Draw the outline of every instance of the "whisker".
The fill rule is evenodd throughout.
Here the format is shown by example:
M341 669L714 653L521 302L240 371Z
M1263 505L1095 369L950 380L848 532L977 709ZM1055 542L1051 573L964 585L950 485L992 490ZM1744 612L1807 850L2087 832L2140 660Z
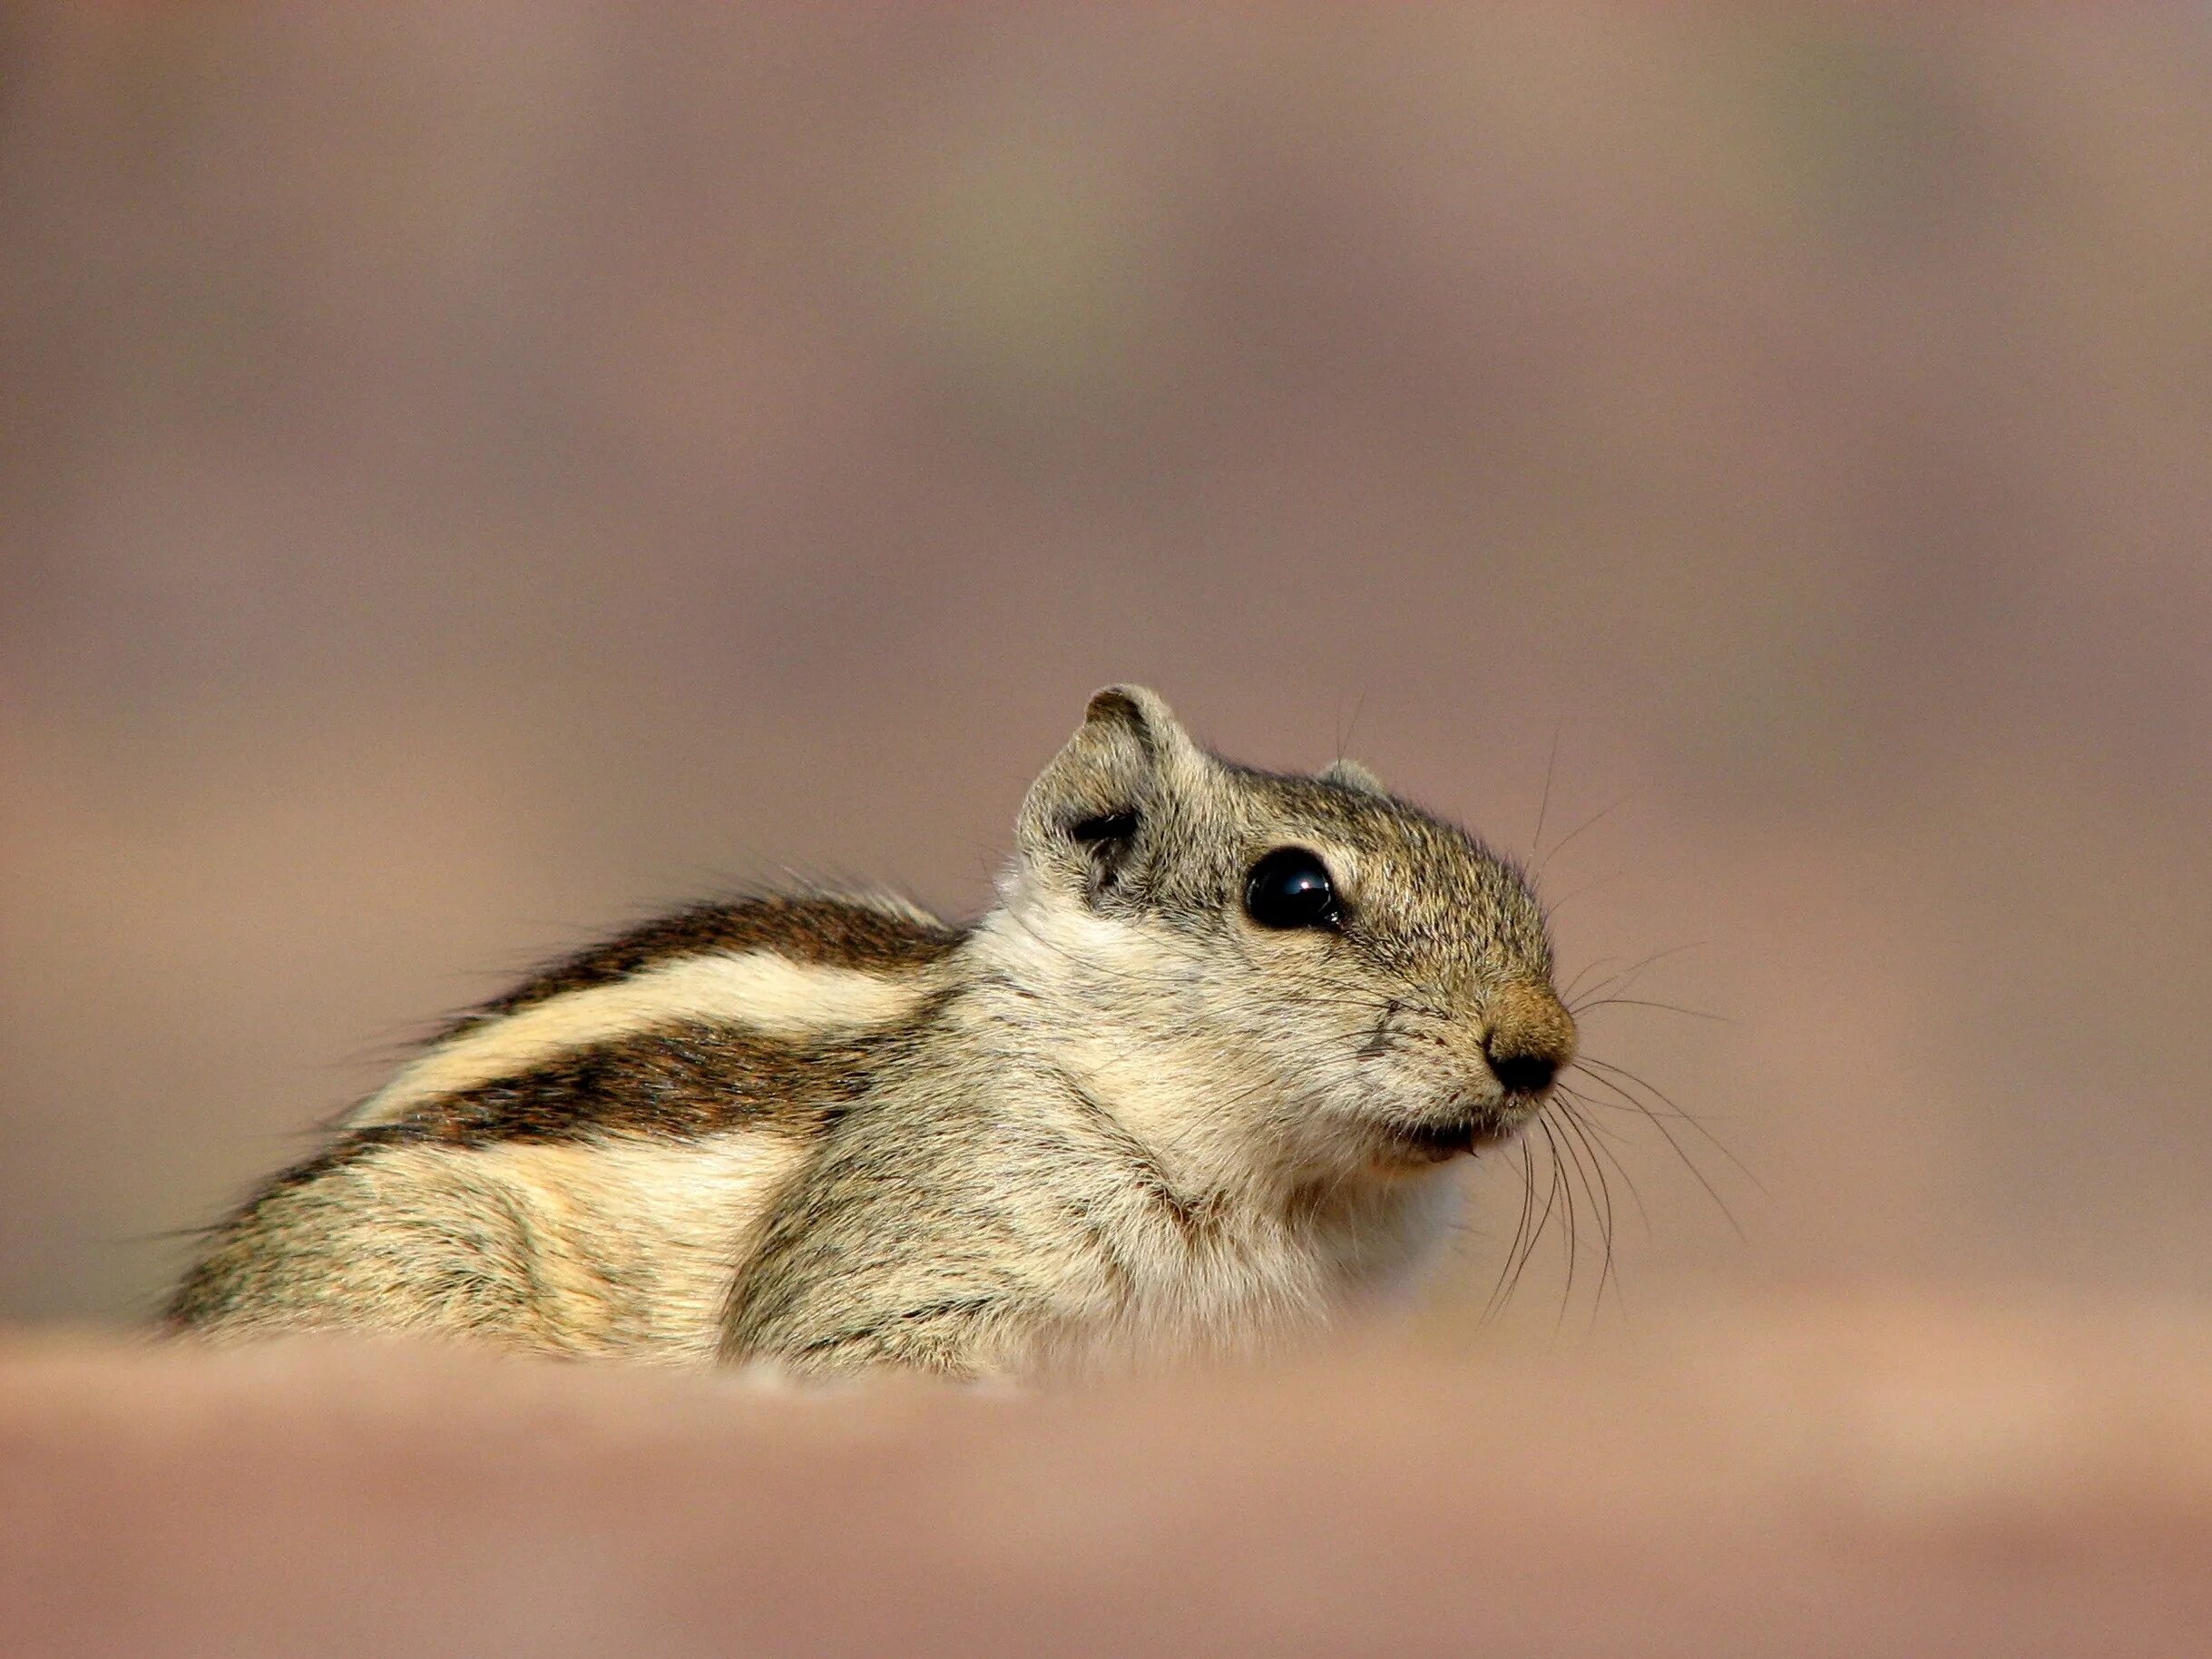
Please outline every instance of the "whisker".
M1565 1171L1565 1162L1550 1124L1539 1117L1535 1125L1542 1130L1553 1158L1555 1176L1562 1184L1565 1202L1565 1232L1563 1250L1566 1275L1560 1311L1553 1329L1555 1339L1572 1299L1581 1245L1578 1214L1572 1176Z
M1600 1280L1591 1311L1593 1327L1602 1307L1607 1285L1611 1285L1617 1303L1621 1301L1621 1291L1616 1271L1614 1245L1614 1214L1610 1185L1602 1165L1578 1126L1571 1112L1561 1112L1558 1124L1584 1182L1584 1189L1600 1229L1603 1250ZM1590 1149L1586 1161L1583 1150Z
M1705 1173L1689 1155L1659 1114L1653 1112L1642 1102L1602 1077L1592 1075L1592 1081L1620 1095L1645 1115L1659 1131L1684 1166L1698 1183L1740 1239L1747 1238L1742 1226Z
M1521 1272L1516 1274L1515 1284L1517 1288L1521 1273L1524 1273L1542 1237L1561 1193L1561 1172L1554 1149L1550 1163L1550 1180L1543 1209L1522 1264Z
M1571 1195L1575 1183L1580 1180L1586 1198L1590 1202L1594 1216L1597 1209L1595 1196L1592 1193L1580 1156L1571 1140L1557 1141L1568 1162L1567 1178ZM1610 1246L1600 1258L1599 1285L1593 1299L1592 1318L1602 1305L1605 1287L1610 1271ZM1555 1338L1562 1327L1571 1301L1571 1295L1563 1297L1561 1311L1554 1326ZM1578 1229L1575 1242L1579 1255L1580 1241ZM1563 1134L1563 1122L1560 1126Z
M1541 1207L1517 1253L1510 1257L1507 1265L1510 1274L1499 1309L1510 1303L1550 1221L1558 1195L1558 1170L1554 1161L1550 1183ZM1522 1144L1528 1175L1530 1196L1533 1206L1534 1185L1532 1145L1524 1135Z
M1663 1090L1626 1068L1590 1057L1582 1057L1576 1061L1613 1075L1647 1091L1667 1105L1675 1115L1698 1133L1717 1151L1729 1161L1763 1196L1772 1197L1754 1172L1731 1150L1715 1135L1699 1115L1689 1113Z
M1558 842L1543 856L1535 873L1539 878L1559 852L1582 834L1642 792L1642 786L1622 796L1582 823Z
M1585 977L1605 965L1620 959L1617 955L1608 955L1595 959L1578 971L1559 994L1562 1002L1567 1002L1571 998Z
M1591 995L1602 995L1616 988L1624 991L1645 971L1660 961L1693 949L1702 948L1708 941L1692 941L1654 952L1621 969L1592 989Z
M1556 722L1548 755L1538 818L1531 844L1532 856L1542 859L1542 838L1565 716L1563 712Z
M1628 871L1617 870L1585 883L1558 898L1542 900L1547 917L1554 917L1566 907L1620 879Z
M1579 1094L1576 1097L1580 1104L1592 1109L1621 1113L1630 1113L1643 1116L1660 1116L1688 1121L1674 1111L1655 1109L1645 1104L1617 1099L1610 1101ZM1554 1084L1555 1089L1563 1089L1565 1085ZM1590 1078L1591 1083L1600 1083L1601 1079Z
M1563 1146L1571 1164L1570 1179L1580 1179L1591 1217L1599 1226L1601 1249L1599 1281L1593 1296L1591 1317L1593 1325L1602 1308L1607 1286L1611 1282L1617 1297L1620 1290L1613 1279L1612 1221L1610 1193L1601 1178L1602 1171L1595 1172L1600 1179L1593 1180L1593 1170L1579 1148L1564 1116L1556 1121Z
M1561 1102L1560 1128L1579 1140L1590 1154L1590 1166L1597 1173L1597 1184L1604 1197L1604 1227L1606 1231L1606 1278L1600 1281L1600 1301L1603 1301L1606 1279L1612 1280L1612 1305L1620 1308L1624 1320L1628 1314L1628 1296L1621 1291L1621 1273L1612 1259L1612 1179L1606 1174L1606 1162L1610 1159L1643 1221L1643 1236L1652 1237L1652 1220L1643 1208L1643 1198L1620 1161L1590 1137L1590 1129L1570 1102ZM1598 1307L1591 1307L1590 1322L1595 1325Z
M1500 1272L1478 1320L1478 1325L1487 1325L1493 1317L1502 1310L1503 1299L1508 1296L1507 1277L1530 1225L1535 1208L1534 1184L1532 1155L1525 1137L1517 1145L1522 1163L1523 1192L1520 1212L1512 1240L1501 1264Z
M1698 1019L1732 1025L1738 1023L1727 1016L1657 1000L1616 996L1595 996L1570 1007L1570 1013L1579 1017L1587 1010L1608 1006L1627 1006L1663 1010Z

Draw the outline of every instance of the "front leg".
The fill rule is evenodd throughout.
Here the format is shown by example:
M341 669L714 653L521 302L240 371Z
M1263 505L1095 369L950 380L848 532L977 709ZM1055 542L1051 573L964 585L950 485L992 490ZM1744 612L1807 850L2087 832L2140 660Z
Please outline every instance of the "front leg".
M1016 1369L1013 1356L1023 1347L1019 1335L1027 1323L1017 1297L983 1291L907 1305L839 1305L841 1299L805 1297L772 1317L739 1320L722 1353L726 1360L766 1361L777 1374L805 1379L855 1376L880 1370L905 1370L964 1382L1004 1377Z
M951 1171L915 1169L910 1146L895 1161L856 1138L827 1147L778 1203L754 1256L739 1272L724 1310L719 1357L727 1363L759 1362L788 1375L820 1378L896 1368L959 1379L1007 1376L1029 1369L1051 1317L1043 1285L1068 1279L1052 1244L1017 1212L972 1195L995 1192L998 1183L951 1178Z

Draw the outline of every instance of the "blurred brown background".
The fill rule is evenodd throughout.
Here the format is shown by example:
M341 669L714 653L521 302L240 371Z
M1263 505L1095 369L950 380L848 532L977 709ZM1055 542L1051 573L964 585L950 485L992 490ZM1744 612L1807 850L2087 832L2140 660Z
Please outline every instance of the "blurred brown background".
M540 7L23 6L0 13L0 555L5 560L5 977L0 983L0 1317L122 1320L145 1309L181 1250L161 1231L209 1219L376 1075L386 1047L530 959L670 898L794 867L896 881L954 911L980 905L1022 788L1107 680L1153 682L1219 748L1274 765L1318 765L1344 744L1401 789L1526 851L1557 734L1546 843L1600 814L1544 870L1568 972L1679 947L1630 992L1720 1013L1725 1024L1620 1006L1592 1015L1587 1044L1701 1114L1766 1192L1693 1135L1684 1141L1742 1224L1740 1239L1648 1123L1603 1113L1651 1222L1647 1237L1619 1173L1620 1305L1545 1246L1506 1329L1601 1340L1677 1298L1898 1275L2166 1295L2212 1291L2207 695L2212 680L2212 16L2204 8L1144 12ZM1514 1231L1520 1171L1499 1165L1434 1306L1438 1330L1469 1333Z

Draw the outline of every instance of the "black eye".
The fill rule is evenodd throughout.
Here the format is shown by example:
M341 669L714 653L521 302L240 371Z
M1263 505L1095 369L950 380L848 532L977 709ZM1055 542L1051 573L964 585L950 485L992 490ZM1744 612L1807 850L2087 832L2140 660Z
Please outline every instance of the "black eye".
M1258 925L1275 929L1310 928L1334 928L1342 925L1342 910L1326 866L1316 855L1304 848L1286 847L1270 851L1254 864L1246 881L1244 900L1247 912Z

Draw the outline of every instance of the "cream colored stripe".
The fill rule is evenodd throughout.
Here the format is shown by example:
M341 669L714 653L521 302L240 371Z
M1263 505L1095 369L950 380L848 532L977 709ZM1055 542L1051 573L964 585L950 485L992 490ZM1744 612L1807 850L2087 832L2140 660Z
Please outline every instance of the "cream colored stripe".
M566 1053L686 1019L737 1024L772 1036L799 1036L846 1027L886 1024L910 1013L926 995L926 983L915 972L894 976L795 961L771 950L692 956L664 963L612 984L560 994L455 1036L410 1064L347 1120L356 1127L392 1122L425 1101L525 1071Z

